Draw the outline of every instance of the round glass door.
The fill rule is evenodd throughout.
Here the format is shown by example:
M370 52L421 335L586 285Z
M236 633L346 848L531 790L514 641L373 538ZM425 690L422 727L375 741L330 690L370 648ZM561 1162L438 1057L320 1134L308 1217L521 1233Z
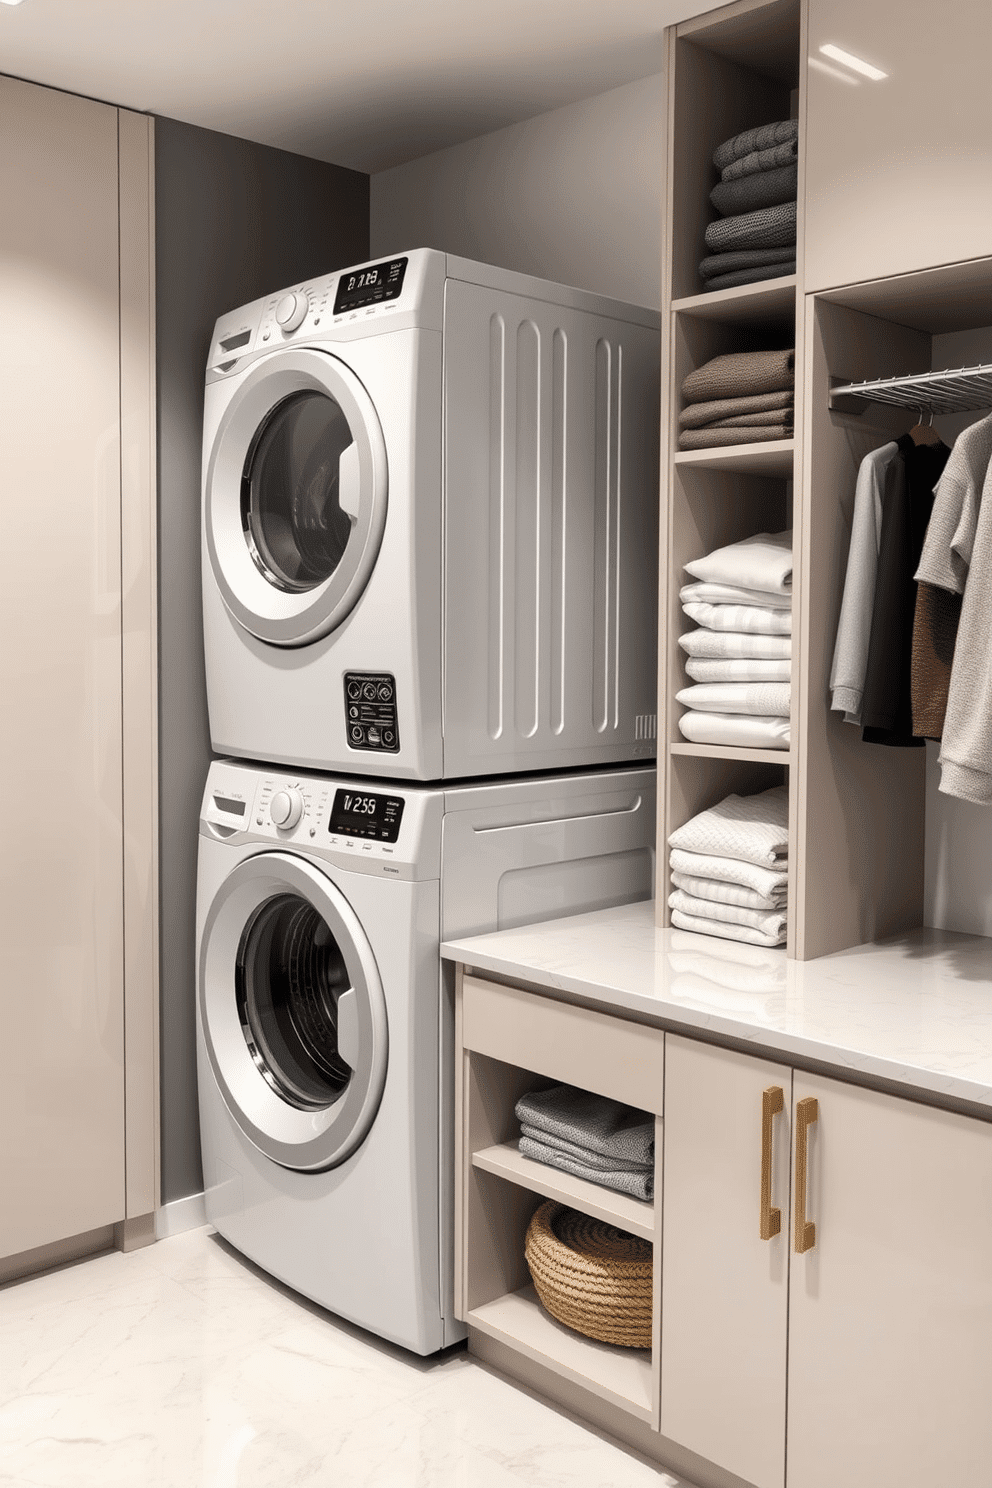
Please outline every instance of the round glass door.
M377 559L385 522L388 485L385 447L376 412L362 384L342 361L323 352L307 349L275 352L250 368L233 392L211 442L204 489L204 535L207 558L225 604L238 623L262 641L289 647L312 643L342 623L360 598Z
M386 1007L373 953L352 909L331 881L309 863L286 854L262 853L241 863L226 879L210 910L201 946L199 1002L204 1042L214 1076L233 1118L261 1152L285 1167L314 1171L340 1163L362 1143L374 1119L384 1086L387 1057Z

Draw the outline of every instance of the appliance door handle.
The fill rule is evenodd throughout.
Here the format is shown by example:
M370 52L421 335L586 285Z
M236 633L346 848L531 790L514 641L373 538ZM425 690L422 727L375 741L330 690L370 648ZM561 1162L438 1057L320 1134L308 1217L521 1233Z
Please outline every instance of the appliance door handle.
M340 508L349 518L353 525L357 522L361 505L361 468L357 443L353 440L340 454L338 465L338 500Z
M808 1097L798 1101L796 1108L795 1183L794 1221L794 1249L797 1254L802 1254L813 1248L816 1242L816 1224L806 1219L808 1156L808 1127L818 1121L818 1102L816 1098Z
M774 1086L764 1089L762 1096L761 1180L760 1191L760 1238L764 1241L770 1240L781 1232L781 1209L771 1205L773 1146L773 1118L784 1110L784 1092L782 1087Z
M337 1046L339 1055L353 1071L357 1069L360 1056L360 1040L357 993L353 988L349 988L338 996L336 1010L337 1032Z

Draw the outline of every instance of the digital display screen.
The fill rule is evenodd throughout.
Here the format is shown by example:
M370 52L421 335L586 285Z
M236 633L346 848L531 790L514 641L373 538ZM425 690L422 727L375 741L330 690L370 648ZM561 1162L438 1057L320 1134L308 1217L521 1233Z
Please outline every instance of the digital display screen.
M404 804L403 799L360 791L340 788L336 791L329 821L329 831L333 834L339 833L352 837L364 837L380 841L397 842Z
M220 810L232 814L243 816L246 810L246 802L220 796L215 794L213 798L215 806Z
M247 330L220 341L220 347L223 352L227 353L240 348L248 344L251 339L251 331Z
M408 259L403 257L342 274L339 281L333 309L335 315L395 299L401 294Z

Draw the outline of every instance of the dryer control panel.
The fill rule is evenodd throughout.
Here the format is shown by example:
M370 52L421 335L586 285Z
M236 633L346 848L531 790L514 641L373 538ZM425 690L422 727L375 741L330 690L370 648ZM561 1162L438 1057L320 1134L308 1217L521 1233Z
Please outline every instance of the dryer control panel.
M392 674L377 672L347 672L344 676L344 700L347 742L351 749L396 753L400 750L395 678Z

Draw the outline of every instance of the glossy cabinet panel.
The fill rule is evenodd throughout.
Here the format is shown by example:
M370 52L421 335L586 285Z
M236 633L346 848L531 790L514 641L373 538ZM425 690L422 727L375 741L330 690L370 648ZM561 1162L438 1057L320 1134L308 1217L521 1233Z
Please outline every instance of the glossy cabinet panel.
M987 0L956 0L942 8L920 0L865 5L864 0L809 0L809 59L806 132L805 287L807 292L987 255L992 251L992 219L988 190L992 175L992 90L988 84L992 20ZM888 75L876 81L821 51L824 45L836 47Z
M124 1123L122 918L121 505L118 195L118 119L116 109L4 78L0 82L0 180L4 205L0 234L0 395L4 412L0 465L3 583L0 587L3 818L0 863L0 1021L5 1059L0 1091L0 1254L9 1255L116 1222L124 1218Z

